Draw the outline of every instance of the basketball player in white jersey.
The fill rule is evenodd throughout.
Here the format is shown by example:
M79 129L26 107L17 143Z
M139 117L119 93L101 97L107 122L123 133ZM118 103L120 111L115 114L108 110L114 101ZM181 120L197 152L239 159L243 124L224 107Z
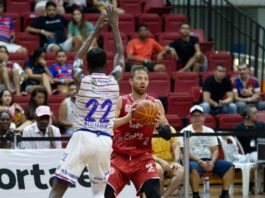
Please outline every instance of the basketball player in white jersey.
M91 183L92 193L94 198L103 198L107 179L109 174L110 164L110 157L112 150L112 139L113 127L115 116L116 104L119 97L119 89L117 81L121 77L124 66L124 52L118 27L118 17L117 10L108 6L105 13L102 14L97 22L93 31L90 36L85 42L77 54L74 64L74 74L75 78L80 84L79 90L76 99L75 116L74 125L75 131L68 144L59 166L56 171L51 192L49 198L61 198L70 184L75 184L82 172L85 166L88 168ZM100 33L106 23L108 23L112 29L115 46L114 68L110 75L106 75L105 71L107 56L103 49L97 48L93 48L89 50L93 41ZM86 54L89 70L91 75L84 76L82 68L82 59Z

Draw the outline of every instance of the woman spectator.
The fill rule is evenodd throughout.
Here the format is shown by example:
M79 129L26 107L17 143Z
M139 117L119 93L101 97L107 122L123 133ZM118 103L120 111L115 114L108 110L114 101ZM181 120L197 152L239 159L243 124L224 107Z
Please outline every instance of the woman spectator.
M52 90L51 86L54 82L54 81L45 60L46 54L44 49L40 48L39 48L34 51L34 52L29 61L25 62L24 66L25 72L27 76L27 80L23 83L23 86L26 92L30 93L36 88L42 86L45 88L49 95L52 94Z
M27 121L22 124L17 130L19 130L23 131L24 128L29 125L32 124L35 118L35 111L38 106L44 105L48 106L48 94L45 88L43 87L36 87L31 94L31 96L30 100L28 104L28 107L25 113L25 115L27 119Z
M72 20L69 22L68 27L68 38L74 37L75 36L80 36L84 42L86 39L91 33L94 28L94 25L91 23L86 21L85 18L84 13L81 7L76 7L73 9L72 16ZM96 47L97 47L96 40L94 40L93 46Z
M13 102L13 98L12 93L8 90L4 89L0 94L0 112L4 111L8 111L15 125L12 125L12 128L15 129L19 126L23 124L26 120L23 108L18 104Z

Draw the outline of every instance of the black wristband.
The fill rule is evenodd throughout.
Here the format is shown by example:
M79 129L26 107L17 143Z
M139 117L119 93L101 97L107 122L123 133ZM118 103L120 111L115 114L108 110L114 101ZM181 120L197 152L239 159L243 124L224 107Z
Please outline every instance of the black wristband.
M168 125L159 125L156 129L161 137L166 140L170 140L172 136L170 126Z

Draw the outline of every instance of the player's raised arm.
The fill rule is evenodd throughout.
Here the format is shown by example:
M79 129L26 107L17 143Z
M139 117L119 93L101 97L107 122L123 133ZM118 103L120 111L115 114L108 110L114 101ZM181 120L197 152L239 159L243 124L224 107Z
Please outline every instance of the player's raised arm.
M83 44L79 50L75 57L75 60L73 66L73 75L75 80L78 85L80 84L80 80L81 76L83 73L83 60L91 46L92 46L94 39L98 37L102 29L107 23L107 17L106 13L103 12L100 16L93 30L90 35Z
M121 79L122 75L122 71L124 71L125 60L124 57L124 50L120 34L118 24L118 19L119 21L117 9L111 6L107 6L106 9L107 14L108 18L108 23L112 30L113 35L114 39L115 49L115 53L113 66L114 66L112 73L113 76L114 74L115 79L119 81Z

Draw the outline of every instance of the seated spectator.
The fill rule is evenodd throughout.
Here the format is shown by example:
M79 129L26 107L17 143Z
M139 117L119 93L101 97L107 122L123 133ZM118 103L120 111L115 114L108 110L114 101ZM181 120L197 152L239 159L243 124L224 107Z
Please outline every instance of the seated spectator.
M237 109L238 113L242 113L246 107L250 106L254 106L259 110L265 110L265 101L260 101L260 97L261 91L259 83L257 79L253 76L251 76L247 64L243 63L241 63L238 67L239 75L232 79L233 81L233 89L234 97L237 107Z
M39 16L45 15L45 8L48 1L49 0L35 0L35 3L34 12ZM64 0L53 0L54 4L55 2L57 6L56 13L57 11L57 14L63 15L65 12L63 4L64 6Z
M173 137L168 141L167 141L162 138L152 138L152 150L156 164L156 167L158 171L160 178L160 188L161 194L164 198L168 197L174 192L178 191L180 185L183 183L184 171L183 167L180 164L180 151L178 139L177 137ZM164 183L166 179L170 179L170 181L166 188L164 188ZM171 126L171 131L172 133L176 133L175 129Z
M204 173L211 172L215 173L221 176L223 181L222 192L220 198L230 198L229 193L229 188L233 180L234 174L234 167L232 163L228 161L218 159L218 141L216 136L191 136L190 141L190 160L189 164L190 178L190 182L193 194L193 198L199 198L200 177L204 176ZM214 133L213 129L205 126L204 125L205 118L203 109L201 106L195 105L190 110L190 116L191 124L181 130L181 134L185 131L190 131L193 133ZM184 148L183 139L184 138L180 138L180 147Z
M198 38L195 36L191 36L190 33L190 25L186 23L185 23L181 25L180 32L181 38L175 40L169 44L169 47L174 48L177 54L177 58L183 66L183 68L179 70L179 72L190 71L200 72L201 71L206 71L207 69L205 65L206 64L205 62L206 58L205 57L201 51Z
M41 86L36 88L35 88L31 94L31 96L27 106L29 107L25 110L26 121L21 125L16 129L22 131L23 131L24 128L29 125L33 123L35 118L35 112L37 107L43 105L48 105L48 94L45 88Z
M9 60L9 54L7 48L4 46L0 46L0 83L2 83L4 84L6 89L13 93L14 91L16 94L17 95L21 95L21 84L24 80L25 76L23 75L25 74L23 69L22 69L18 63L14 62Z
M23 83L23 87L26 92L31 93L35 88L40 87L44 87L50 96L51 93L52 95L52 90L51 86L54 82L52 75L49 70L47 66L45 58L46 56L45 50L41 48L37 48L34 52L32 56L30 57L29 61L25 62L24 67L25 73L27 77L27 80Z
M82 10L86 13L101 13L101 12L98 8L93 5L93 0L88 0L90 1L84 0L69 0L64 2L64 6L66 13L72 13L75 8L77 7L81 7Z
M162 56L168 48L165 48L158 43L155 39L149 37L149 31L146 25L142 24L141 23L138 27L137 32L137 37L132 39L128 42L127 51L127 62L125 70L130 71L133 65L142 65L146 67L150 71L164 71L166 70L165 65L161 64L157 64L152 61L152 57L154 54L154 52L158 52L157 59L158 62L161 62Z
M73 125L74 115L74 111L76 95L76 86L73 82L69 84L69 97L65 98L60 105L58 115L58 121L60 125L64 128L64 134L71 135L74 131Z
M12 93L8 90L3 90L0 94L0 112L3 111L8 111L10 115L12 120L15 124L15 125L14 129L21 125L22 124L26 121L24 110L19 104L13 102L13 98Z
M118 5L117 0L92 0L94 6L95 6L102 12L105 8L107 5L111 5L112 4L114 8L117 8L117 12L120 14L124 14L125 13L123 9L119 8L118 9Z
M215 115L223 113L232 114L236 114L237 112L237 108L235 104L233 103L233 99L232 84L229 78L226 77L226 69L224 65L218 64L215 69L214 73L215 74L204 81L203 85L203 103L200 105L203 107L205 114L210 114Z
M4 4L3 0L0 0L0 44L1 46L5 46L8 50L8 52L13 53L18 52L27 53L27 49L21 46L14 43L15 41L15 33L13 20L11 17L4 15Z
M84 42L87 38L91 33L94 28L94 25L91 23L86 21L85 18L84 14L81 8L79 7L75 7L73 10L72 14L72 19L69 23L67 27L68 31L68 38L75 37L80 37ZM95 38L93 46L96 47L97 47L96 39Z
M253 130L257 129L258 130L265 129L265 123L257 121L257 115L258 111L256 107L246 107L246 108L242 113L244 119L243 123L240 124L235 127L236 130L240 131L244 131L253 129ZM237 138L241 144L246 154L247 153L251 153L257 151L256 147L257 143L257 138L253 138L249 137L238 136Z
M8 112L6 111L1 111L0 114L0 137L6 138L11 137L12 137L13 133L13 129L11 127L11 118ZM11 149L12 147L12 141L8 140L0 140L0 149Z
M56 52L56 59L57 63L51 65L50 68L50 73L52 74L53 80L56 84L58 89L61 94L66 94L68 91L69 87L69 83L74 82L72 72L73 66L72 64L68 64L66 63L67 59L67 55L66 54L63 50L60 50Z
M48 1L46 5L46 16L40 16L36 18L35 19L30 26L27 26L26 31L30 33L39 34L40 36L41 47L44 47L47 51L48 52L55 52L59 50L60 49L62 49L66 51L78 51L82 43L82 39L81 41L80 38L76 37L72 37L66 40L65 27L67 27L67 23L64 17L56 14L56 4L52 1Z
M39 106L36 110L36 114L35 118L36 122L33 123L25 128L24 127L23 133L23 137L62 137L58 128L52 125L50 125L50 121L52 114L50 107L46 106ZM60 149L61 147L61 141L25 141L24 143L23 141L23 146L27 149L50 149L48 148L55 149Z

